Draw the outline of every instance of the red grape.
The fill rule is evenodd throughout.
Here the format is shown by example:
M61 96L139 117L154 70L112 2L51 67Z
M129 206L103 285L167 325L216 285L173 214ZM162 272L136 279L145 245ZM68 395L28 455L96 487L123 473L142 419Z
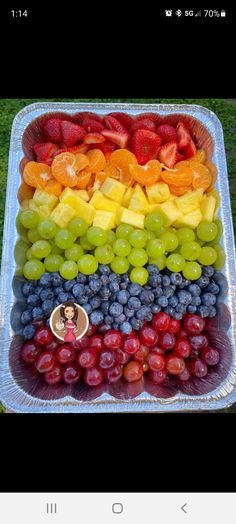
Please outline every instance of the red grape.
M78 349L80 350L88 347L89 345L90 340L88 336L86 335L85 335L78 340L72 342L72 346L76 349Z
M186 358L190 356L191 352L191 348L190 344L186 338L178 338L176 342L175 348L174 351L177 356L185 359Z
M52 369L44 374L44 378L47 383L51 385L57 384L58 383L62 380L63 376L63 373L62 368L59 364L55 364Z
M63 373L63 378L65 383L68 384L74 384L78 382L81 379L82 375L82 371L80 367L75 365L76 364L69 364L64 368Z
M182 372L178 375L178 379L182 380L180 381L185 381L189 380L189 379L191 375L189 370L187 366L186 365Z
M73 362L75 360L75 356L76 354L74 349L68 344L62 344L56 351L56 357L57 359L60 364L65 364Z
M42 326L37 329L35 333L34 338L35 343L43 346L47 346L47 345L51 344L54 339L54 336L50 328L46 326Z
M165 381L166 377L166 373L165 369L162 369L157 371L151 370L149 372L149 377L152 382L156 384L161 384Z
M185 367L185 363L183 359L175 356L176 355L169 355L166 359L166 371L171 374L174 375L178 375L183 371Z
M147 358L147 362L148 364L150 369L154 371L158 371L165 368L165 360L163 356L156 353L150 352Z
M123 338L120 332L116 330L111 330L105 334L103 339L105 346L109 348L110 349L117 349L122 347L122 344Z
M103 336L98 334L94 334L89 340L88 347L94 349L94 351L98 352L104 349Z
M197 349L198 350L208 346L208 340L206 336L204 335L196 335L194 336L190 336L189 339L190 344L193 349Z
M204 319L197 315L193 314L186 314L184 317L184 328L187 332L188 334L195 335L199 335L204 329L206 324Z
M87 328L86 335L89 337L93 335L97 330L97 326L93 325L89 323L88 330Z
M102 369L98 367L91 367L93 368L86 369L84 375L84 380L87 385L92 386L96 386L102 383L104 378L104 373Z
M202 357L205 363L209 365L209 366L213 366L219 363L220 357L219 353L216 349L209 347L204 347L201 352Z
M104 349L99 353L98 360L98 365L103 369L107 369L111 368L115 365L116 361L116 357L115 352L108 349Z
M96 353L93 349L89 348L81 350L79 353L77 357L77 361L79 365L83 368L91 368L95 366L97 361L97 357Z
M194 375L199 378L202 378L206 376L207 374L208 369L207 366L204 361L198 358L192 358L190 362L189 361L189 366L190 372Z
M139 337L142 343L149 347L154 347L157 343L159 338L157 333L153 328L146 325L141 328L139 332Z
M129 354L133 354L137 352L140 348L140 342L137 336L127 336L124 338L123 349L123 350Z
M28 341L26 342L25 342L21 349L21 357L24 361L28 363L34 363L41 350L40 349L33 341Z
M176 341L174 334L167 332L165 332L160 334L160 343L161 347L165 350L170 350L174 348L175 344L175 339Z
M149 353L149 349L143 343L142 345L141 343L140 348L134 355L134 360L138 361L143 362L146 360ZM152 347L152 351L154 350Z
M116 350L116 358L117 362L123 365L127 363L128 363L131 358L131 355L127 353L121 349L120 348ZM135 357L138 352L133 356Z
M143 375L143 369L141 363L136 361L132 361L127 364L127 365L123 370L123 374L126 381L130 382L134 382L135 381L140 380Z
M170 320L168 330L169 333L175 334L179 332L181 328L181 324L180 320L177 320L171 317L170 316Z
M59 347L59 340L55 339L51 342L51 343L46 346L46 349L53 352Z
M170 323L170 316L163 312L159 312L153 316L152 323L153 326L156 331L167 331L169 327Z
M38 357L35 363L36 368L39 373L44 373L50 371L52 371L51 370L56 362L56 359L55 354L49 351L43 351Z
M115 365L115 366L105 371L105 376L106 380L110 383L114 383L118 381L122 376L122 369L120 365L118 364Z

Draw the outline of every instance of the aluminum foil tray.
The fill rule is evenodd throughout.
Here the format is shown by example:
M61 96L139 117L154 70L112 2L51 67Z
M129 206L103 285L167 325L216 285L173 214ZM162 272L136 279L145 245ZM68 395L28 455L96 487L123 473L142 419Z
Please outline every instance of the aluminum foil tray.
M9 165L4 228L1 282L0 325L0 398L5 407L14 412L30 413L35 412L47 413L118 412L147 412L215 410L229 406L236 400L236 262L226 161L222 126L216 115L207 109L196 105L149 104L49 103L42 102L27 106L16 115L12 128L9 158ZM24 154L32 159L32 146L36 141L40 141L42 125L45 119L52 115L63 117L63 113L70 114L72 121L78 111L94 111L101 115L114 111L124 111L134 115L149 111L157 113L162 121L167 117L175 124L180 117L187 122L198 147L203 147L216 165L218 170L217 188L221 196L220 217L223 223L223 233L222 244L227 255L224 272L229 288L222 291L222 299L217 316L211 320L209 331L210 343L215 345L221 353L221 362L212 369L205 379L192 380L188 383L177 387L175 381L170 379L164 387L151 384L148 379L130 384L120 381L113 385L102 385L95 388L88 388L85 384L48 386L34 370L28 368L18 357L23 338L18 334L20 313L24 305L21 293L21 278L15 276L14 247L18 237L15 225L15 221L19 208L17 193L21 180L19 173L19 165Z

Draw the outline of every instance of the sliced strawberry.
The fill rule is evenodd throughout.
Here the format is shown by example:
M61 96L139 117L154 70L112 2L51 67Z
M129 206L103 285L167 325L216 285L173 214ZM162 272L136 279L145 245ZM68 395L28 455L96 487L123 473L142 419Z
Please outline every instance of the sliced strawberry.
M177 143L174 141L172 141L161 146L158 153L158 157L159 161L166 165L169 169L173 168L176 162L177 153L178 149Z
M159 116L157 114L153 113L149 112L151 113L142 113L136 116L135 120L139 120L145 118L149 118L147 119L151 120L156 123L159 119Z
M91 112L80 112L73 115L74 119L78 124L82 125L85 118L92 118L92 119L97 121L101 123L102 123L102 117L101 117L95 113Z
M100 149L104 154L109 153L111 154L116 148L116 144L108 141L109 140L105 140L103 143L97 144L91 146L90 149L95 149L93 148Z
M172 126L167 124L163 124L159 126L158 126L156 130L157 134L161 137L162 141L162 144L164 144L171 141L177 141L177 134L175 128Z
M105 127L102 123L101 123L91 118L87 117L83 120L83 126L87 133L99 132L106 128Z
M179 121L176 127L177 137L178 146L180 150L181 150L187 147L190 142L191 138L190 132L189 131L185 124L181 121Z
M147 118L142 118L144 119L136 120L134 121L130 129L130 133L132 134L139 129L144 129L149 130L155 132L155 122Z
M57 118L51 118L45 122L43 130L46 138L52 143L54 143L58 144L62 142L61 123L61 120Z
M112 116L106 115L103 120L107 128L120 133L127 133L127 129L114 117Z
M116 118L127 130L129 130L134 120L132 116L128 115L127 113L117 112L113 112L111 113L110 113L106 116L111 116Z
M178 152L176 156L176 163L184 160L185 158L186 157L182 154L181 154Z
M197 151L197 149L193 140L191 138L189 145L185 148L184 149L184 156L186 159L191 157L195 155Z
M105 140L104 135L103 137L101 133L87 133L83 138L83 143L86 144L95 144L104 142Z
M155 133L151 131L141 129L136 131L133 135L131 143L131 150L135 155L139 164L142 165L146 164L150 160L156 157L161 141L160 137Z
M52 158L55 153L58 149L58 145L53 143L48 142L46 143L36 143L33 147L34 153L36 154L37 158L37 162L45 163L49 163L49 166L52 159Z
M62 153L66 152L70 152L74 154L82 153L84 154L88 151L89 147L89 146L85 144L82 144L68 148L61 148L56 151L53 155L53 157L54 157Z
M61 121L61 124L62 136L64 144L68 147L72 147L73 146L83 138L86 133L86 132L82 126L73 123L68 121Z
M110 130L104 130L101 132L104 137L112 142L113 142L121 148L125 148L127 146L130 136L127 131L123 132L121 132Z

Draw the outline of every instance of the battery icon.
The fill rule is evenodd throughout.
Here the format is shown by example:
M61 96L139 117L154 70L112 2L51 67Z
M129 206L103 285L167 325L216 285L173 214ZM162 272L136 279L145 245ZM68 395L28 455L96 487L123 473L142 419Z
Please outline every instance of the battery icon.
M220 17L225 17L226 15L226 11L224 10L222 10L220 14L222 16Z

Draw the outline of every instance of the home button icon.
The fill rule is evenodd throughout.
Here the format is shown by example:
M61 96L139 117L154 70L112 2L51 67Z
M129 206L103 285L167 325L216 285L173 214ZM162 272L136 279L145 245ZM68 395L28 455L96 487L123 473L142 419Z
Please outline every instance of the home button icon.
M123 505L120 503L114 503L112 506L112 512L115 514L121 514L123 511Z

